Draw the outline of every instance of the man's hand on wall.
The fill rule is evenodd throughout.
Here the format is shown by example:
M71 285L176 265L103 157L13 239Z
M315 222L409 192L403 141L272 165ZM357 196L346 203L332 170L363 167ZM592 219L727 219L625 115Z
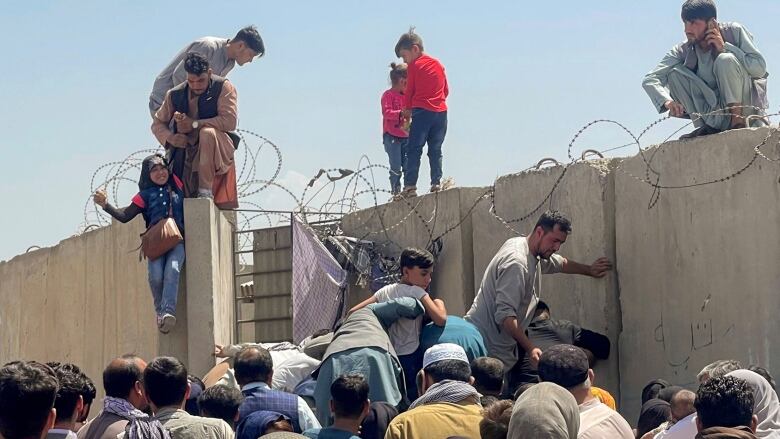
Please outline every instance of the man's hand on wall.
M607 272L612 270L612 262L605 257L601 257L594 262L590 267L590 276L597 278L601 278L605 276Z

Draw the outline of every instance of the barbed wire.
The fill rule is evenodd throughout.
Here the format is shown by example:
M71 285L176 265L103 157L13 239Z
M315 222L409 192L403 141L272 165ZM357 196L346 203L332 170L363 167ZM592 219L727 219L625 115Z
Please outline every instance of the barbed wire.
M410 221L420 223L426 240L424 247L439 245L446 236L459 228L470 218L481 203L487 201L486 212L515 236L523 235L516 227L552 204L552 199L574 164L586 163L602 172L619 172L652 189L647 209L652 209L660 199L662 190L688 189L730 181L744 173L760 159L773 163L780 162L780 157L772 158L762 151L779 129L770 125L763 140L752 148L754 152L745 163L723 175L702 181L670 184L653 165L656 155L674 135L691 125L697 125L708 116L728 116L725 109L704 114L694 114L691 121L677 129L654 148L643 147L642 140L649 132L671 118L667 115L650 123L637 135L620 122L609 119L597 119L582 126L569 141L566 152L568 160L563 164L549 157L517 173L538 171L546 160L553 161L560 172L544 195L526 211L510 218L498 212L496 194L497 179L481 193L451 223L440 223L439 218L441 192L435 192L429 204L425 197L407 198L387 203L383 199L392 195L390 190L377 184L375 172L380 171L386 176L391 172L388 166L374 163L365 155L361 156L354 170L346 168L321 169L297 195L289 182L279 182L284 161L281 149L268 139L250 130L239 129L243 154L236 154L237 186L241 208L249 211L238 210L236 228L245 231L260 223L261 227L274 227L289 224L290 215L272 211L278 206L270 206L259 198L272 190L284 197L277 204L287 206L304 223L338 221L346 215L362 211L364 215L350 217L350 228L361 232L354 238L371 241L387 249L402 249L401 245L392 238L394 231ZM141 162L146 155L164 151L160 148L138 150L119 161L103 164L94 172L90 181L90 194L99 188L111 187L112 199L117 202L121 189L135 183ZM630 142L604 148L586 148L579 157L574 153L576 144L586 132L603 125L614 126L630 138ZM81 232L109 224L109 217L92 203L90 196L84 207L84 221L79 228ZM636 146L636 155L642 160L643 176L625 168L632 160L602 159L605 154ZM259 178L258 162L266 163L262 154L269 148L275 163L269 178ZM343 234L339 224L321 235ZM239 247L251 246L251 237L240 238ZM401 216L394 222L387 222L388 212ZM780 114L773 113L766 116L767 120ZM593 154L601 158L594 160L587 158ZM742 106L747 109L759 110L751 106Z

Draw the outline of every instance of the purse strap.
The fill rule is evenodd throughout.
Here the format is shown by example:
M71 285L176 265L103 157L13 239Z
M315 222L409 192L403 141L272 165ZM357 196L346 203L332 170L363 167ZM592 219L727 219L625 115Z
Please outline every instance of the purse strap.
M173 202L172 191L170 185L167 186L168 190L169 200L169 205L168 216L169 218L173 218Z

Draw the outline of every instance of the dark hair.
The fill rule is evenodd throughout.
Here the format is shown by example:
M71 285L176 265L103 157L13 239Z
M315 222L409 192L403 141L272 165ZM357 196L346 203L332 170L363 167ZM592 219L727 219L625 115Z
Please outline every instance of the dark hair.
M699 387L694 405L699 419L703 428L718 427L726 427L751 426L754 402L754 396L752 390L745 380L730 376L711 378Z
M423 369L426 375L431 377L435 383L445 380L459 381L468 383L470 381L471 373L471 369L469 364L461 360L443 360L432 363Z
M435 261L433 255L428 251L415 248L405 248L400 255L400 269L418 267L422 269L427 269L432 267Z
M268 350L258 346L249 346L242 349L234 356L234 368L236 380L241 384L253 382L266 382L273 370L273 360Z
M103 385L106 395L112 397L126 399L134 387L136 382L141 382L143 377L142 372L137 363L140 358L133 355L126 355L112 361L104 370L103 375Z
M544 311L550 312L550 308L547 303L543 301L539 301L537 304L536 309L537 312Z
M545 233L553 231L555 225L559 225L559 230L567 234L570 234L572 230L571 221L564 215L556 210L548 210L541 215L534 227L534 231L538 227L542 227Z
M85 387L85 376L76 365L68 363L47 363L53 370L59 383L59 386L55 400L54 408L56 409L56 421L62 421L69 420L73 415L80 397L81 397Z
M187 73L199 76L208 72L209 68L209 63L208 59L204 56L198 53L194 52L189 52L186 56L184 63L184 68Z
M17 361L6 364L0 369L0 435L7 439L19 439L33 436L38 437L43 432L58 391L58 382L54 372L49 366L36 362L28 362Z
M522 394L537 384L539 384L535 382L531 382L529 383L525 383L520 385L515 392L513 396L513 401L517 401Z
M501 392L503 385L503 362L495 358L487 357L475 358L470 364L471 374L474 378L474 386L480 393L497 396Z
M750 365L747 369L760 375L768 381L773 390L776 390L776 383L769 371L763 367L756 365Z
M340 375L332 384L330 388L331 396L334 403L334 408L335 416L353 419L358 418L362 413L364 405L368 400L369 388L369 384L362 375L358 374Z
M717 18L717 9L713 0L686 0L682 6L681 15L683 21L692 21L698 19L704 20L706 21L712 18Z
M254 25L248 26L241 29L231 41L242 41L252 50L257 53L258 57L262 57L265 53L265 47L262 39L257 29Z
M482 411L483 418L479 424L479 428L481 439L504 439L507 437L509 424L512 412L513 404L512 400L499 400L486 407Z
M180 405L184 400L188 384L188 375L186 367L177 359L173 357L157 357L148 364L143 374L143 382L146 395L153 404L158 407L163 407L175 405Z
M227 422L228 424L233 425L238 410L244 399L242 393L234 387L225 385L215 385L205 390L198 398L198 404L201 416L221 419Z
M646 384L641 393L641 403L643 404L652 399L658 398L660 391L665 388L670 386L670 383L662 379L655 379Z
M416 45L420 48L420 52L424 50L422 38L414 32L416 27L411 26L408 32L401 35L395 47L395 52L396 56L400 57L400 50L411 50L412 46Z
M407 64L403 63L396 63L394 62L390 64L390 80L393 85L397 84L401 79L407 79Z

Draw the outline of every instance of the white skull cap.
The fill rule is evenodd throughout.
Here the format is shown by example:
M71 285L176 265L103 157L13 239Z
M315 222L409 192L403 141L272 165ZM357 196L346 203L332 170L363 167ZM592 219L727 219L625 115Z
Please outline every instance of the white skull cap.
M424 369L431 364L444 360L459 360L469 364L469 361L464 349L460 346L452 343L444 343L440 344L437 344L426 350L424 354L422 368Z

